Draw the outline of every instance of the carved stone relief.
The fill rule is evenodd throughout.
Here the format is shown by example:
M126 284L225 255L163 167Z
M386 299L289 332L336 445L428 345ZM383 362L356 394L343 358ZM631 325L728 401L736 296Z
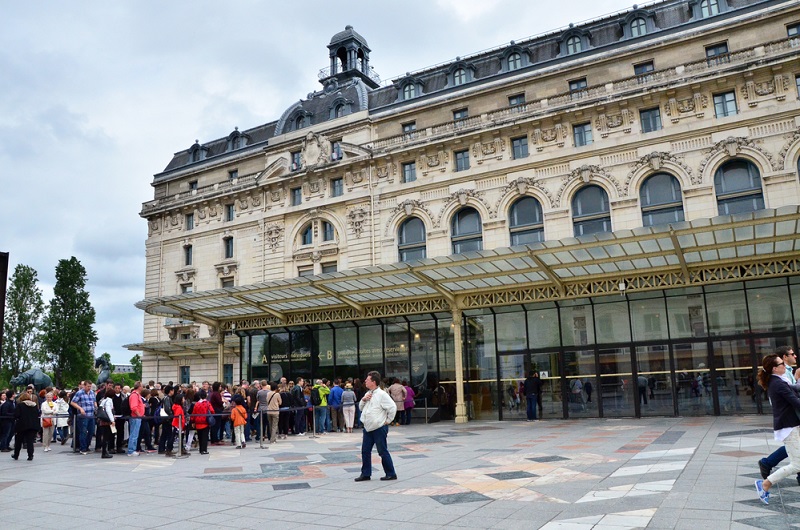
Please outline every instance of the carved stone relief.
M421 172L423 176L432 171L439 171L443 172L446 171L449 160L449 156L448 152L439 150L436 154L431 155L425 154L419 157L418 164Z
M622 188L618 181L612 176L606 173L604 169L596 165L584 165L574 170L569 175L562 177L562 182L557 192L554 207L556 208L560 207L563 195L568 186L577 180L581 180L585 183L591 182L593 177L598 176L611 183L615 188L618 195L622 196Z
M283 227L278 224L271 224L267 226L265 233L266 240L265 242L267 247L274 252L278 247L282 236L284 231Z
M365 222L369 219L369 213L364 207L352 207L354 208L348 209L347 218L349 224L356 238L359 238L363 231L365 226Z
M309 132L303 140L301 148L301 157L303 165L308 171L316 167L330 162L330 143L325 136Z
M758 142L744 137L730 137L718 142L711 148L707 152L699 167L699 176L703 176L702 175L706 166L712 158L721 153L726 153L728 156L733 157L740 153L744 149L751 149L758 152L768 160L771 168L776 171L780 169L779 163L773 156L758 145Z
M536 146L537 151L541 151L550 144L560 147L564 147L567 136L567 128L559 124L555 124L554 127L547 129L543 129L537 128L533 130L532 141L533 145Z
M473 157L478 165L487 160L502 160L506 149L506 142L499 138L493 140L488 142L477 142L473 144L472 151Z
M699 184L692 174L692 170L682 160L668 152L656 152L654 151L643 157L633 164L631 170L628 174L624 183L622 196L628 196L630 189L630 185L634 177L642 168L647 167L655 171L660 170L665 161L679 166L690 178L692 184Z
M549 190L539 181L531 177L521 177L508 183L503 190L500 200L497 201L494 210L499 213L501 205L509 196L513 195L524 196L529 189L535 189L541 192L547 199L549 203L543 207L550 208L554 203L554 198Z
M495 209L488 202L484 197L484 193L471 189L461 189L452 193L446 198L437 218L434 227L438 228L441 224L443 216L450 206L457 202L459 205L463 206L467 205L470 199L479 201L485 208L490 218L496 217Z
M376 169L376 175L379 180L386 179L388 183L393 183L397 172L397 164L393 163L389 163L383 166L378 166Z
M633 122L634 121L632 113L627 109L622 109L619 114L600 114L595 120L596 129L600 132L602 138L606 138L613 129L621 128L624 133L630 133Z
M708 106L708 96L696 92L691 98L680 99L670 98L665 106L665 114L670 117L672 123L678 123L680 119L689 115L693 114L698 118L704 117L704 111Z
M763 98L776 93L776 98L780 101L784 100L786 96L786 92L789 88L789 82L788 78L778 73L772 80L757 83L751 80L746 83L740 90L744 99L747 100L750 107L754 107L758 105L758 98Z
M434 216L425 203L418 200L411 199L407 199L395 207L391 212L389 218L394 219L396 215L410 216L416 208L426 213L429 219L434 219ZM387 223L385 234L386 238L391 236L389 232L393 223Z

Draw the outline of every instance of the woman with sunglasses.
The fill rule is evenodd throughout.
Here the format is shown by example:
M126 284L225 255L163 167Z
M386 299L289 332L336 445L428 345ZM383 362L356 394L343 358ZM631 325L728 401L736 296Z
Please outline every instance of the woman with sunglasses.
M767 392L772 405L774 434L775 440L784 442L789 458L789 464L773 472L764 480L756 480L755 486L760 499L764 504L769 504L769 490L775 482L800 471L800 419L796 413L800 408L800 398L783 377L786 371L786 366L782 358L775 353L764 357L758 376L758 382Z

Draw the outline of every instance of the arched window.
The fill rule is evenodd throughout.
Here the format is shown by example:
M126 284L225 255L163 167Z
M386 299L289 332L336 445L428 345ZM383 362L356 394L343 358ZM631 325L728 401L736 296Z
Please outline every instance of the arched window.
M406 84L403 90L403 98L406 100L413 99L416 95L416 87L413 83L409 83L407 84Z
M323 241L327 242L335 240L335 231L333 225L326 221L322 221L323 235Z
M342 104L337 104L334 110L334 117L337 118L344 116L345 108L346 107Z
M311 223L301 232L301 245L311 245L313 242L313 229Z
M398 253L400 262L407 262L426 258L426 232L424 224L422 220L416 217L411 217L402 223L398 231Z
M538 201L532 197L523 197L513 203L510 209L509 216L510 238L512 246L544 241L543 220L541 207Z
M577 53L582 51L582 42L580 36L575 35L567 39L566 44L567 54L569 55Z
M636 37L644 35L647 33L646 23L645 19L639 17L632 20L630 26L631 36Z
M744 160L733 160L722 165L715 174L714 180L719 214L724 215L743 213L764 209L764 202L759 171L752 162Z
M643 182L640 192L640 198L642 210L643 226L650 226L684 221L684 214L679 180L672 175L665 173L658 173L649 177Z
M462 208L453 218L451 229L452 237L452 250L453 254L458 254L482 249L482 227L480 215L474 208Z
M517 52L513 52L508 56L507 61L507 67L508 71L512 71L521 68L522 64L522 60L521 55Z
M231 144L231 148L232 150L239 149L241 146L241 138L240 136L236 136L232 139Z
M467 76L466 71L462 68L458 68L453 74L453 81L455 86L464 84L467 80Z
M305 126L305 117L301 115L295 119L295 130L299 130Z
M580 189L575 195L572 201L574 236L578 236L611 231L611 222L608 196L604 189L596 185L589 185Z
M718 0L702 0L700 3L700 8L701 16L704 18L712 16L719 14L719 9Z

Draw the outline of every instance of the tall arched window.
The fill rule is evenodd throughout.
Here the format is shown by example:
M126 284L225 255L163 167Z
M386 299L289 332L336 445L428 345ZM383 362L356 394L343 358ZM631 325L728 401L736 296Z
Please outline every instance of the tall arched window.
M426 258L426 232L424 224L422 220L416 217L411 217L402 223L398 231L398 253L400 262L407 262Z
M295 119L295 130L297 130L302 129L305 125L305 117L301 115Z
M589 185L580 189L573 198L572 202L574 235L578 236L611 231L611 223L609 202L607 194L600 186L594 185Z
M457 212L453 219L451 227L452 241L452 250L453 254L458 254L482 249L482 225L480 215L474 208L464 208Z
M719 214L725 215L750 212L765 208L759 171L752 162L744 160L733 160L721 166L715 174L714 180Z
M719 9L718 0L702 0L700 3L700 8L701 16L704 18L719 14Z
M519 245L544 241L542 209L538 201L532 197L523 197L513 203L510 209L509 216L509 224L511 245Z
M403 97L406 101L407 100L414 98L416 95L416 87L413 83L409 83L407 84L406 84L403 90Z
M455 86L464 84L467 80L467 76L466 71L462 68L458 68L453 74L453 81Z
M645 19L639 17L631 21L630 28L632 37L636 37L644 35L647 33L646 23Z
M582 42L580 36L575 35L567 39L566 44L567 54L571 55L582 51Z
M665 173L658 173L647 178L641 186L640 197L642 210L643 226L649 226L684 221L684 214L679 180L672 175Z
M311 223L301 232L301 245L311 245L313 242L313 229Z
M522 64L522 60L521 55L517 52L513 52L508 56L507 61L507 67L508 71L512 71L521 68Z
M334 117L337 118L344 116L345 106L342 104L337 104L334 110Z

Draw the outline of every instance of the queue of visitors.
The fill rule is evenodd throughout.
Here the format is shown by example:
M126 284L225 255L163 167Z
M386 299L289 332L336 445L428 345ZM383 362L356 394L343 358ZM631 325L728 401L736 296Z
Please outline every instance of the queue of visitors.
M209 454L208 447L231 444L243 450L251 440L274 443L289 436L304 436L309 430L321 435L336 432L351 433L360 423L359 403L369 391L359 378L307 381L300 377L293 382L283 378L276 382L242 380L240 385L231 386L220 382L208 382L174 385L151 381L145 385L138 381L132 388L111 381L98 385L84 380L79 387L70 390L48 387L37 392L32 384L19 394L11 388L0 393L0 452L13 452L12 456L16 461L24 445L29 460L33 460L35 443L41 443L44 452L50 452L52 443L66 445L70 440L73 452L85 455L93 451L108 459L117 453L135 457L143 453L158 453L168 457L187 456L196 448L200 454ZM395 425L410 424L415 392L405 381L388 379L384 384L398 405L398 413L391 423Z

